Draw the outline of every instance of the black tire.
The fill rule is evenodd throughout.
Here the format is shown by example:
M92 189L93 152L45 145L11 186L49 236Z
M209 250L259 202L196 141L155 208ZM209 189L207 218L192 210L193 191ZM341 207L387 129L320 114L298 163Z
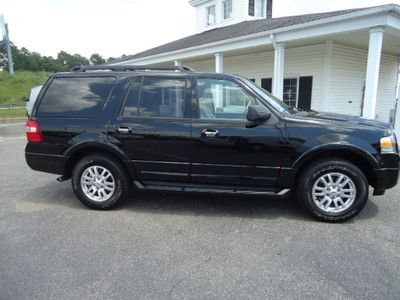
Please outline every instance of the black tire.
M314 217L319 220L327 222L343 222L356 216L364 207L368 201L369 186L368 182L363 172L356 166L347 161L334 158L330 159L319 161L311 165L301 173L298 181L297 192L297 198L302 206ZM356 189L356 196L353 203L346 209L340 212L328 212L317 206L312 197L312 190L315 183L322 175L335 172L343 174L349 177L354 182Z
M71 181L73 190L78 199L86 206L93 209L102 210L110 210L121 204L127 198L129 189L128 186L128 177L123 166L118 161L111 157L103 154L92 154L82 158L75 166L72 172ZM81 177L84 171L91 166L100 166L105 168L112 174L115 183L115 187L109 199L100 202L94 201L87 196L83 190L81 184Z

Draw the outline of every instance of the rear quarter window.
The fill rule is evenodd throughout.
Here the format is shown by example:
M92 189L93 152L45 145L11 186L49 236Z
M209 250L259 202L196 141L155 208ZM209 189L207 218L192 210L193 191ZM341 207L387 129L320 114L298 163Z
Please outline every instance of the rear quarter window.
M115 77L75 77L73 78L55 78L53 79L44 95L38 109L37 116L62 117L89 118L97 116L103 107L105 102L109 96L114 85L115 81Z

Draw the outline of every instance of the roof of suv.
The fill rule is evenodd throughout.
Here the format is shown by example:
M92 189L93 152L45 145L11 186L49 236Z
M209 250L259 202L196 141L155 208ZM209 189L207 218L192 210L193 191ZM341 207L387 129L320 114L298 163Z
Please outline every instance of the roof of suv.
M73 75L80 76L85 75L90 76L97 75L102 76L111 75L121 77L119 76L134 75L157 75L161 76L165 75L172 76L178 76L184 74L190 75L197 74L219 76L233 76L228 74L207 72L196 72L189 67L181 66L132 66L128 65L124 66L100 65L102 66L81 66L73 68L70 72L65 72L53 74L56 76L69 76Z

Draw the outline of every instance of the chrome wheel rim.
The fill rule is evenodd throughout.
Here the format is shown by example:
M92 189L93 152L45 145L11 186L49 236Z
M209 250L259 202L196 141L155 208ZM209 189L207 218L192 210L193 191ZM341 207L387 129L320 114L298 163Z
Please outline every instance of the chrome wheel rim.
M322 211L330 213L339 213L344 211L350 207L354 202L356 198L357 193L355 184L352 179L342 173L336 172L334 173L328 173L323 175L316 180L313 186L312 191L312 197L314 202Z
M89 167L85 169L81 176L81 186L84 193L90 200L97 202L102 202L106 201L110 199L114 193L115 189L115 181L113 176L109 170L104 167L95 165Z

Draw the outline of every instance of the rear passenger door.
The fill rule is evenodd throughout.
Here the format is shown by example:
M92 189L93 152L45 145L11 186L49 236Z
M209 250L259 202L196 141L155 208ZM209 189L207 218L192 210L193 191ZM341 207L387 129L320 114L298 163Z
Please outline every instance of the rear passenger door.
M112 121L109 130L109 136L118 140L121 148L128 156L135 170L139 180L176 181L184 182L189 181L189 173L190 121L188 117L186 100L190 93L190 81L184 76L164 75L166 76L141 76L133 79L128 92L124 100L121 108Z

